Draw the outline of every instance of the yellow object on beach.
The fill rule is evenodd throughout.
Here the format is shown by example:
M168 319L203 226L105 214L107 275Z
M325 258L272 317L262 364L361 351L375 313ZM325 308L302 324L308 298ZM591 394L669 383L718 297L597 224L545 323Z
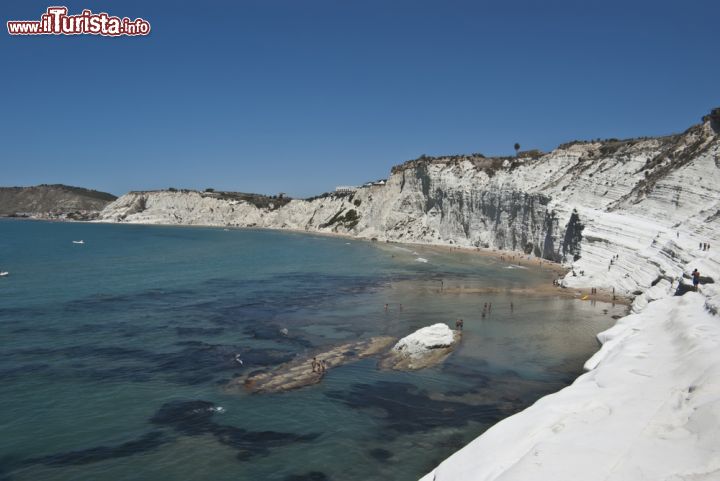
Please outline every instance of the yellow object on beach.
M582 297L581 300L585 300L589 298L588 297L590 296L586 295Z

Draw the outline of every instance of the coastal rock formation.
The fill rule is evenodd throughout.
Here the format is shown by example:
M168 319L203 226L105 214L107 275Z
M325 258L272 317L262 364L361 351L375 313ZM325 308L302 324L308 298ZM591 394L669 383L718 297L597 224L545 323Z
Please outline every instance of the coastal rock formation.
M41 185L29 187L0 187L0 216L11 216L45 218L68 218L78 220L95 219L99 211L118 198L111 194L82 188L63 185Z
M107 207L100 215L103 221L118 222L261 227L347 234L369 239L510 250L561 262L570 269L561 283L576 290L594 287L608 293L633 297L633 314L599 337L604 347L586 366L589 371L566 389L542 399L532 407L499 423L428 474L422 481L573 479L717 479L720 468L716 434L720 428L720 325L715 315L720 311L720 167L720 113L717 108L683 133L657 138L571 142L545 154L536 152L506 158L486 158L481 155L422 157L395 167L385 184L363 187L354 192L293 201L273 210L246 202L207 198L196 192L129 193ZM701 272L700 288L689 287L688 276L694 268Z
M387 355L380 361L380 367L384 369L409 370L417 370L432 366L441 362L453 351L456 344L461 339L461 332L451 330L445 323L439 323L420 329L398 341Z
M184 191L130 192L106 207L99 218L107 222L257 227L346 234L368 239L510 250L561 262L572 268L564 284L570 287L591 286L633 296L650 288L661 279L675 279L683 273L699 244L720 237L720 136L715 128L717 114L709 114L703 121L680 134L657 138L571 142L545 154L536 151L513 157L487 158L479 154L416 159L394 167L386 183L374 183L349 193L329 194L306 200L259 201L231 193ZM707 268L718 267L710 259ZM718 297L709 301L717 307Z
M332 368L384 352L395 340L393 337L379 336L366 340L334 346L328 350L308 357L302 357L281 365L269 371L253 373L246 377L239 377L232 380L226 385L226 389L232 390L241 387L255 393L270 393L287 391L319 383L327 372ZM313 369L312 362L314 358L324 363L325 371L319 368Z

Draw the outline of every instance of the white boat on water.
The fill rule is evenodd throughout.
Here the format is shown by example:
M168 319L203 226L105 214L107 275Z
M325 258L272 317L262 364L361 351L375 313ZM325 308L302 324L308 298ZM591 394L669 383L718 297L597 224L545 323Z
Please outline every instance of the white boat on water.
M73 240L72 243L75 244L84 244L84 240Z
M4 277L9 275L9 272L5 271L1 271L3 272L0 272L0 277Z

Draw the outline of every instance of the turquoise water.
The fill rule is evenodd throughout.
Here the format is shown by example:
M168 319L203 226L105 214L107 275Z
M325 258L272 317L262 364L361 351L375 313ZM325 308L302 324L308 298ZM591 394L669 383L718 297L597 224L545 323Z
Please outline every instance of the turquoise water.
M594 334L609 327L621 309L572 300L516 294L506 290L551 281L550 273L535 269L511 269L496 259L470 254L326 237L267 231L39 222L0 220L0 269L11 275L0 279L0 480L281 480L414 480L499 420L570 383L581 371L582 364L597 348ZM225 391L222 386L235 375L270 368L296 356L345 341L380 335L404 336L421 327L443 320L452 325L457 317L466 320L462 344L442 366L411 373L377 371L374 358L332 369L321 384L282 394L253 394ZM499 288L495 294L461 293L457 288ZM481 318L483 303L492 302L492 314ZM245 361L241 368L233 359L237 352Z

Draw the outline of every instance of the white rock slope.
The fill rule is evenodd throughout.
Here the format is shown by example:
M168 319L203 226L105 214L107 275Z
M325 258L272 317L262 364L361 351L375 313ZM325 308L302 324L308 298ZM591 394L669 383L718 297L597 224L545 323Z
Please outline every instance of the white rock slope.
M497 424L424 477L422 481L548 480L559 481L622 481L719 480L720 473L720 320L704 309L704 299L700 294L690 293L682 297L668 298L651 303L642 313L628 316L600 336L606 344L587 364L592 370L579 378L570 387L542 399L526 410Z

